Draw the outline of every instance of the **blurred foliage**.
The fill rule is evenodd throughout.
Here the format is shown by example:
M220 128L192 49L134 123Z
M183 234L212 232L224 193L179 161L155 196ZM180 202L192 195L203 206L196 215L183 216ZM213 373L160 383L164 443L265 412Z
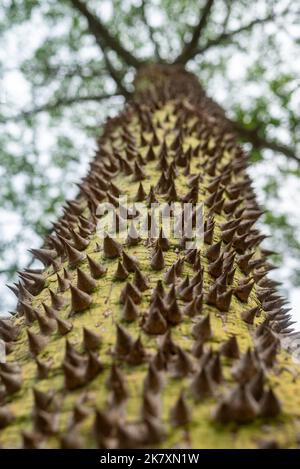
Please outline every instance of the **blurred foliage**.
M15 270L30 260L26 251L33 243L37 244L58 214L63 200L76 194L76 182L81 178L94 151L94 140L101 132L101 125L107 117L116 114L124 102L117 85L107 70L105 56L88 31L85 18L76 11L69 0L3 0L0 7L0 34L2 46L0 56L0 187L1 210L0 227L2 233L0 242L1 270L7 277L15 275ZM199 39L199 52L186 66L197 75L207 90L228 112L230 117L249 129L257 130L262 138L276 138L296 149L299 144L299 16L299 3L283 0L215 0L208 22ZM88 7L99 16L109 31L133 54L141 60L174 60L191 37L195 25L206 1L187 0L88 0ZM251 172L261 200L268 209L263 223L270 227L277 250L284 255L300 255L297 219L284 212L287 189L291 186L299 189L300 170L296 162L273 152L260 150L248 144L251 160ZM130 93L134 70L122 62L115 52L109 51L107 56ZM235 31L256 19L265 17L272 11L276 12L274 19L246 28L239 33L222 37L224 33ZM299 284L299 274L293 278ZM103 95L112 97L102 100Z

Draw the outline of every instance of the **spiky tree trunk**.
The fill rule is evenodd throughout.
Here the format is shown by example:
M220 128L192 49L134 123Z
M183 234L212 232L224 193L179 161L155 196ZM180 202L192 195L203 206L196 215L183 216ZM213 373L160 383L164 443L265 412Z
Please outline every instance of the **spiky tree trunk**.
M142 69L137 76L135 98L119 117L109 120L99 141L99 148L88 175L82 180L79 198L65 205L64 214L41 250L33 250L33 254L45 264L43 272L25 270L15 291L18 297L17 316L11 321L1 320L0 335L5 342L8 359L1 367L0 443L4 447L73 447L128 448L155 446L207 448L272 446L295 447L299 425L299 390L298 369L288 354L280 348L279 336L288 332L289 317L275 285L266 275L271 267L267 260L268 253L259 247L263 237L254 226L261 213L246 171L247 157L238 144L222 110L206 97L196 78L179 67L155 65ZM106 200L116 206L119 193L128 196L130 202L187 202L204 204L204 240L202 248L185 249L185 239L164 238L161 231L157 239L138 240L134 236L134 214L129 237L122 244L108 235L104 240L97 237L97 205Z

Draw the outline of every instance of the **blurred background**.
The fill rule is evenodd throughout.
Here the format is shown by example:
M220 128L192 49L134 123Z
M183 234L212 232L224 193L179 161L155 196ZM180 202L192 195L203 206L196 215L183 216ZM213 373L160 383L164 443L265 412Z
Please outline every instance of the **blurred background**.
M224 107L229 117L236 122L244 145L250 155L249 173L253 179L259 201L266 210L260 222L262 231L273 236L265 242L265 247L277 251L272 260L279 268L272 272L272 277L282 282L282 291L290 300L298 330L300 326L300 147L300 87L300 6L298 1L272 0L245 1L241 0L88 0L2 0L0 8L0 178L0 313L14 309L15 297L4 285L17 280L16 272L32 262L28 248L41 246L43 236L60 213L63 201L74 196L78 190L76 184L85 173L95 150L95 138L100 135L102 123L121 109L127 95L131 94L134 68L115 52L115 43L96 36L84 7L114 40L141 61L151 60L173 62L191 41L196 39L185 66L198 76L208 94ZM200 24L201 34L194 35Z

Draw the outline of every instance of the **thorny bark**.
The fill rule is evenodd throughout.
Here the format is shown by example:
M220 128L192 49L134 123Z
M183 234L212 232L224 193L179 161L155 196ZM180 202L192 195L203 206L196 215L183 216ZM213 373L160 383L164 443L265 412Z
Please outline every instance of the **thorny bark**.
M177 66L155 66L141 69L136 80L134 98L119 116L108 121L89 172L81 182L78 200L64 204L64 212L45 241L45 249L32 249L32 254L44 264L44 270L32 270L21 273L19 285L12 287L18 298L17 315L13 321L0 321L0 336L5 343L9 363L1 365L0 444L4 447L60 447L67 448L94 447L106 448L168 447L296 447L299 432L298 405L299 388L298 367L280 347L280 339L288 337L292 325L284 300L277 294L275 282L269 279L269 253L260 246L264 238L254 225L261 213L246 170L247 156L236 142L234 131L223 110L206 96L196 77ZM151 203L191 203L196 211L198 202L204 204L204 238L200 246L186 248L185 238L165 237L158 225L158 236L143 240L135 236L136 222L131 204L144 201L148 208L147 220L151 219ZM96 224L102 219L97 209L103 201L111 202L119 216L119 235L99 238ZM126 239L120 239L122 218L130 213L131 227ZM128 212L116 202L119 194L127 195L130 202ZM172 222L177 225L182 219L172 217Z

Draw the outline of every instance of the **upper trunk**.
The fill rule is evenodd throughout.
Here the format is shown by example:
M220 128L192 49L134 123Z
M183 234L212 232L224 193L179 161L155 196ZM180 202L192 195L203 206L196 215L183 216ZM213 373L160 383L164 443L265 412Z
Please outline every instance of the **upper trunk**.
M196 77L177 66L151 65L140 70L136 80L136 95L119 117L109 120L99 141L99 148L88 175L82 181L80 194L76 201L66 204L63 217L56 223L54 233L45 240L46 250L35 250L33 254L45 264L44 272L25 271L18 287L18 313L14 321L1 321L0 333L6 345L9 363L1 366L0 444L4 446L47 447L87 447L190 446L196 448L275 446L294 447L299 429L298 408L299 382L293 378L298 372L289 355L280 349L279 336L288 332L290 323L283 301L276 292L276 284L266 277L271 267L267 260L268 253L259 247L264 238L254 226L261 213L246 170L247 157L238 143L222 109L207 98ZM117 204L118 193L127 196L130 203L145 202L150 213L150 203L190 203L194 207L191 227L195 228L196 214L204 203L204 234L202 240L196 232L178 238L172 231L167 240L157 225L157 236L137 237L132 224L128 237L122 237L121 218L117 219L119 241L108 236L103 241L96 229L96 223L105 219L98 204L108 201L138 228L134 213ZM171 212L171 223L177 227L182 218ZM195 241L195 248L185 243Z

